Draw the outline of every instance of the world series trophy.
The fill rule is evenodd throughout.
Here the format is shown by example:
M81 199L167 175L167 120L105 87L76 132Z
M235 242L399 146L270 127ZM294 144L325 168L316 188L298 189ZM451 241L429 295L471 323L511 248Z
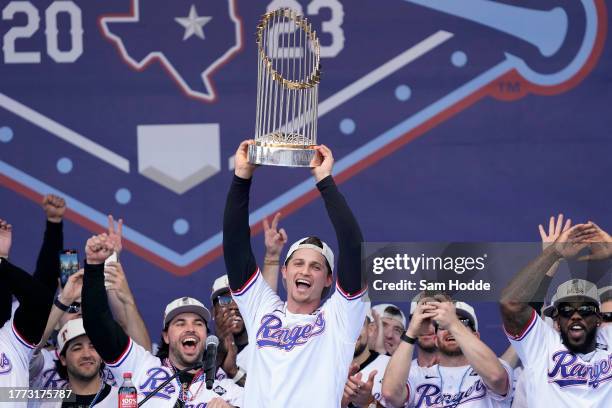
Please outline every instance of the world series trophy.
M291 9L283 8L264 14L257 28L256 40L258 47L258 69L257 102L255 133L255 143L249 146L249 162L256 164L295 167L308 167L316 153L314 148L316 144L318 100L318 85L320 81L320 47L318 38L310 23Z

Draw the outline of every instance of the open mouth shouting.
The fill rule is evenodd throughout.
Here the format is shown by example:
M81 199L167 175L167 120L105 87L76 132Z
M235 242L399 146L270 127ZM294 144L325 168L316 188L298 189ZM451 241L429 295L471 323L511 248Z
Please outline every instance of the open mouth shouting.
M200 340L196 335L190 334L181 338L180 342L182 350L188 355L193 355L197 354L197 347L200 341Z
M296 290L297 288L298 292L302 292L302 293L307 291L311 288L313 283L309 280L305 278L297 278L295 282Z
M583 324L577 323L573 323L569 325L568 331L568 335L572 340L577 341L581 340L585 335L586 333L586 329Z

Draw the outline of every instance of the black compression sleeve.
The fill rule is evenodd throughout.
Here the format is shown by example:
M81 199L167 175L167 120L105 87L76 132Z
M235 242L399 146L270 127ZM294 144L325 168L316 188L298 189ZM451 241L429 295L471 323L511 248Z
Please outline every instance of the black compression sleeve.
M85 269L82 293L82 304L83 322L85 330L96 350L105 362L114 362L120 357L127 347L129 343L129 338L121 327L114 319L110 309L104 284L104 265L91 265L85 264Z
M10 319L12 310L12 294L4 284L0 288L0 327L2 326Z
M545 275L540 284L534 295L534 297L529 304L532 308L536 310L537 314L540 315L542 306L544 305L546 295L553 278L547 275Z
M361 245L363 238L361 230L353 214L346 201L338 189L332 177L328 176L316 184L324 200L329 217L335 229L339 250L337 273L338 284L346 294L351 295L359 292L365 285L361 278Z
M52 294L56 292L58 285L58 280L60 273L60 264L59 255L63 248L63 222L55 223L47 221L42 245L38 257L34 277L44 284Z
M23 338L30 344L36 344L40 341L46 325L53 300L53 294L43 285L29 274L6 260L2 259L0 263L0 275L7 288L20 302L19 306L15 312L13 323L16 329Z
M232 290L240 290L257 269L255 258L252 251L250 240L249 213L249 192L251 184L251 179L243 179L234 175L227 198L224 215L223 224L223 245L224 257L230 285Z

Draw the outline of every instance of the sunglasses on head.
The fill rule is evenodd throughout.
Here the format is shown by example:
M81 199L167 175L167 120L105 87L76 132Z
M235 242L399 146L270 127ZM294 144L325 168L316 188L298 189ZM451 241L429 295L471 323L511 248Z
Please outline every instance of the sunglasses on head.
M568 305L561 305L557 307L558 314L565 318L569 318L577 312L581 317L587 317L596 314L598 310L597 306L593 305L582 305L576 308Z
M232 296L228 294L224 295L222 295L218 296L214 301L222 306L226 306L230 304L233 300Z
M602 316L602 320L607 323L608 323L612 322L612 312L605 312L601 313Z

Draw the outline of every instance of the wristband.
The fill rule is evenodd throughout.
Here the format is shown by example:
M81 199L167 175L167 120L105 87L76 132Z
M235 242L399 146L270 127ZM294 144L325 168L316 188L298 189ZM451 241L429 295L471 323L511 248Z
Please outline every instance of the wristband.
M54 299L54 305L58 308L64 312L68 311L70 308L70 306L65 305L59 300L59 296Z
M232 380L234 383L238 383L246 374L246 371L240 367L238 367L238 371L234 377L233 376Z
M417 339L409 336L404 332L400 337L400 340L405 341L406 343L414 345L416 343Z
M278 265L280 264L278 259L274 260L275 259L271 259L265 258L264 261L264 265Z

